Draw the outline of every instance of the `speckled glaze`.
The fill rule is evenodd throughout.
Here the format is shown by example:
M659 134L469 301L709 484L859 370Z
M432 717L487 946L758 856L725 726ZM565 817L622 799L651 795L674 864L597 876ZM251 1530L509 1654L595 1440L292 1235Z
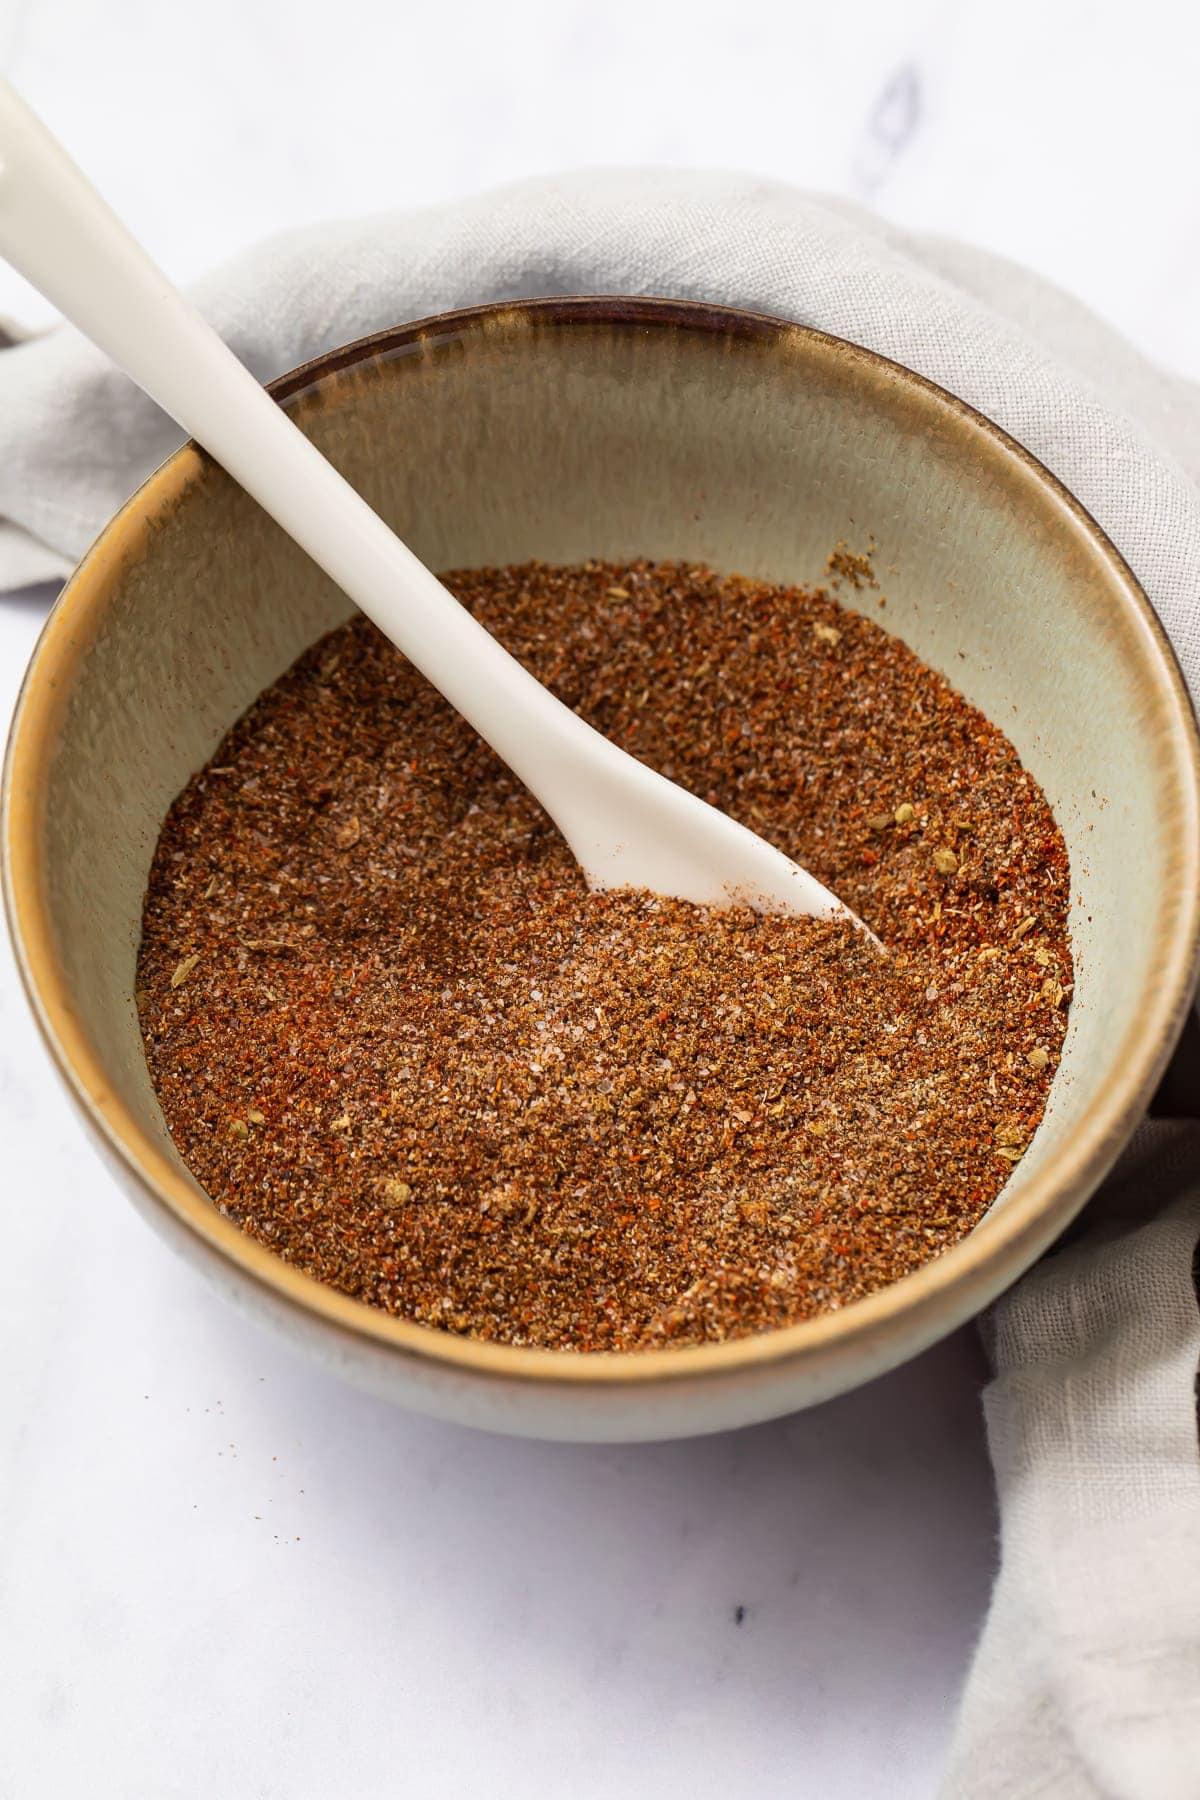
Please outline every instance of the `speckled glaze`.
M1050 798L1071 850L1077 986L1067 1042L1046 1121L994 1207L969 1238L923 1270L841 1313L729 1345L587 1357L482 1344L389 1318L292 1270L216 1213L181 1163L167 1134L145 1069L132 995L141 901L156 834L169 803L239 714L314 638L346 615L347 602L210 460L189 446L168 460L108 526L63 591L30 666L10 740L3 817L4 884L19 965L50 1049L96 1138L146 1217L227 1296L348 1376L413 1408L493 1429L551 1437L618 1440L688 1435L759 1420L815 1402L884 1371L964 1321L1025 1270L1077 1212L1131 1133L1177 1037L1200 960L1200 757L1190 705L1168 646L1134 578L1093 522L1035 461L961 403L881 358L827 336L755 316L668 301L544 301L450 315L354 344L284 378L274 390L305 430L431 566L669 556L790 583L818 578L835 542L874 543L888 610L878 616L1006 730Z

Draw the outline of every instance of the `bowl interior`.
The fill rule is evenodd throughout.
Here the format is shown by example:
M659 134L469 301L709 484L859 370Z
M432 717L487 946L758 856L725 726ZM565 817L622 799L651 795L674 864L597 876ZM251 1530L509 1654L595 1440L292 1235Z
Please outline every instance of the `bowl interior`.
M1061 1226L1114 1155L1170 1048L1195 955L1197 864L1195 749L1182 684L1130 576L1077 507L1039 469L965 409L893 366L815 333L702 309L622 302L492 309L373 341L281 384L302 427L431 567L644 556L701 559L721 570L802 583L820 579L839 539L861 550L871 538L887 610L869 589L842 595L896 632L1006 731L1047 793L1070 847L1077 984L1066 1047L1045 1125L974 1238L982 1243L1033 1183ZM135 1137L181 1169L148 1079L132 998L141 903L156 835L169 803L239 714L315 637L347 615L347 601L218 468L189 448L167 463L109 528L76 576L34 664L37 725L19 725L12 763L13 809L28 802L37 839L36 894L77 1040L90 1046ZM53 672L53 694L38 686L38 665ZM16 881L16 923L29 912Z

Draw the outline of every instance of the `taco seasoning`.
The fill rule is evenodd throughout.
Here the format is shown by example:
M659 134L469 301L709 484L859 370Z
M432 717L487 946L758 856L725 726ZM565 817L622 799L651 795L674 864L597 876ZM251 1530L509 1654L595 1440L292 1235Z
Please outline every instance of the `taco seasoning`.
M837 604L845 559L827 589L801 591L671 563L473 570L445 578L464 604L569 705L634 754L766 836L840 895L891 948L883 958L848 924L709 911L637 891L590 895L563 841L533 798L393 647L360 617L328 635L257 701L171 807L152 863L138 967L138 1003L150 1071L174 1142L218 1208L290 1264L374 1306L442 1330L568 1351L635 1349L732 1338L832 1311L916 1269L967 1233L1004 1185L1037 1128L1060 1054L1071 990L1067 852L1044 797L1001 732L872 619Z

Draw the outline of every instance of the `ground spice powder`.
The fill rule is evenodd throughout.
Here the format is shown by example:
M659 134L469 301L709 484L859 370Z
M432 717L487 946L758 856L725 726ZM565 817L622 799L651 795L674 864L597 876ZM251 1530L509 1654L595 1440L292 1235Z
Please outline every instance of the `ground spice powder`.
M1071 991L1067 853L1046 801L1002 733L866 615L840 608L836 595L720 576L695 565L589 565L470 571L446 578L463 603L568 704L636 755L769 837L841 895L892 948L885 960L847 926L702 909L637 892L589 896L563 842L529 794L376 630L360 618L325 637L253 706L171 808L152 864L138 972L138 1001L149 1066L174 1141L216 1205L277 1255L355 1297L433 1327L513 1343L590 1352L726 1339L834 1310L921 1265L967 1232L999 1191L1036 1129L1059 1057ZM832 578L870 576L831 561Z

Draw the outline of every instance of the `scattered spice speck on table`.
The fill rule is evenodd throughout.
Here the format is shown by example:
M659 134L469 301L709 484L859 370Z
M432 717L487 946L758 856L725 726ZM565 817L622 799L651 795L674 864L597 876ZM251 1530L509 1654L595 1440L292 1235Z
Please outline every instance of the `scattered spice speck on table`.
M884 958L848 923L703 909L641 892L589 893L566 845L532 796L373 626L357 617L316 644L249 709L171 808L152 861L138 965L138 1004L150 1070L173 1140L216 1206L280 1257L349 1295L432 1328L576 1352L716 1342L836 1310L919 1267L969 1232L1027 1151L1057 1066L1071 994L1067 852L1046 800L1003 733L867 615L838 605L836 585L871 586L870 561L838 547L827 588L800 590L677 564L528 565L445 576L462 603L565 702L632 753L774 842L843 898L889 946Z

